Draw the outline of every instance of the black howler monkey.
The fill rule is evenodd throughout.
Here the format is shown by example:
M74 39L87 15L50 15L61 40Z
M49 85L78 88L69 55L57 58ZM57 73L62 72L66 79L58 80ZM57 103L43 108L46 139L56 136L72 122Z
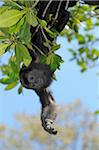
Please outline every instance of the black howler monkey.
M47 89L47 87L51 84L52 80L53 73L50 69L49 65L45 64L41 64L39 61L39 56L41 55L38 51L36 52L31 51L33 50L29 50L29 52L32 58L32 60L31 64L27 67L23 65L20 71L20 81L23 87L24 87L28 89L33 89L39 97L42 105L41 117L42 125L45 130L51 134L57 134L57 132L51 125L55 119L57 114L57 109L55 101L51 93ZM61 1L63 0L57 1L50 0L44 1L40 0L37 5L36 7L37 11L37 17L46 21L47 23L47 27L51 30L55 29L56 31L60 33L63 30L69 19L69 13L67 10L68 7L72 7L75 5L76 5L77 0L69 0ZM46 41L45 36L49 41L53 42L53 38L49 36L47 32L38 25L38 26L34 28L34 27L31 26L31 32L32 38L31 36L31 41L35 49L35 46L39 48L45 55L50 51L50 48L45 46L43 43ZM92 4L98 5L99 3L99 1L90 1L84 0L85 2L86 3L91 5ZM49 15L51 15L51 19L49 19Z
M52 134L56 134L57 132L53 127L52 129L51 125L55 119L56 117L56 104L54 99L51 93L47 89L47 87L51 84L52 80L52 77L53 73L50 69L49 65L45 64L43 64L39 63L35 58L34 62L33 59L31 63L28 67L24 66L21 68L20 73L20 81L23 87L27 88L28 89L32 89L36 92L40 99L41 105L42 103L41 119L43 128L48 132Z

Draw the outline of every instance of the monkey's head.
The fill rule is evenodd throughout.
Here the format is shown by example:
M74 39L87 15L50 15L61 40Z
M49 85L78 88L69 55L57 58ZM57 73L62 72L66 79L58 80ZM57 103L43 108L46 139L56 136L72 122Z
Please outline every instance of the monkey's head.
M34 63L32 62L28 67L24 66L21 68L19 76L20 77L20 81L23 87L28 88L26 89L40 90L46 88L51 84L52 80L52 73L50 69L49 65L38 63Z

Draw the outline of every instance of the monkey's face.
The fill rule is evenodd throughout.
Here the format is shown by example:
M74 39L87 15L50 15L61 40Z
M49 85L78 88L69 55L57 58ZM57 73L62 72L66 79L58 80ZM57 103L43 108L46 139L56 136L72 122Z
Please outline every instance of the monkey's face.
M39 64L32 63L32 65L24 69L21 69L20 74L20 79L21 83L25 88L37 90L43 89L47 87L51 84L52 80L52 74L48 65L37 63Z

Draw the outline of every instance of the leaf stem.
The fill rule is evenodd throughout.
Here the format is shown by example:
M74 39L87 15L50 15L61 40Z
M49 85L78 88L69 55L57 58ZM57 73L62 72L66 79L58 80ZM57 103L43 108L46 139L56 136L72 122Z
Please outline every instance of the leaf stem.
M24 6L22 6L15 2L11 0L7 0L10 2L14 4L18 7L22 9L24 9Z
M32 46L36 49L42 54L40 55L46 56L37 46L33 44Z

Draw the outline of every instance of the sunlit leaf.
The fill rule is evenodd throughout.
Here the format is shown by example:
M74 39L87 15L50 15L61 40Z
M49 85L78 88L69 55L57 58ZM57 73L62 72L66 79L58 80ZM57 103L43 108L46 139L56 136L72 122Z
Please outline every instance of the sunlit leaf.
M52 46L51 51L53 51L53 52L59 49L60 48L60 44L59 44Z
M99 50L93 49L92 52L92 54L97 56L98 58L99 56Z
M25 13L25 11L21 11L14 9L10 10L8 10L4 12L4 13L0 15L0 28L1 28L4 27L2 28L6 27L10 27L18 22L20 19Z
M37 18L35 14L34 15L33 11L29 10L28 12L27 10L26 18L27 22L34 27L36 27L38 24Z
M10 44L2 43L0 45L0 56L4 54L6 49Z
M23 25L20 29L20 38L25 44L29 44L31 41L31 37L30 28L30 24L29 26L28 22L26 22L26 19Z
M51 54L47 57L47 64L49 64L52 70L55 71L56 69L60 69L60 64L64 62L63 61L61 57L60 56L53 53Z
M9 84L13 82L13 79L8 77L7 77L0 79L0 83L5 84Z
M1 14L11 8L9 7L11 6L2 6L0 9L0 14Z
M19 61L19 65L22 61L22 59L24 63L27 67L30 63L31 61L32 60L27 48L22 44L20 43L19 42L16 46L16 53L17 61Z
M22 19L21 19L14 25L10 27L8 31L10 34L13 33L18 33L22 25L23 28L24 18L23 16Z
M93 23L91 18L86 20L87 29L93 28L92 27Z
M42 28L45 28L47 26L47 22L45 20L41 20L41 24Z
M12 83L7 85L5 88L5 90L10 90L14 88L14 86L15 88L18 83L17 81L16 81Z
M83 35L79 34L77 35L77 39L79 43L80 44L84 44L85 43L85 39Z

